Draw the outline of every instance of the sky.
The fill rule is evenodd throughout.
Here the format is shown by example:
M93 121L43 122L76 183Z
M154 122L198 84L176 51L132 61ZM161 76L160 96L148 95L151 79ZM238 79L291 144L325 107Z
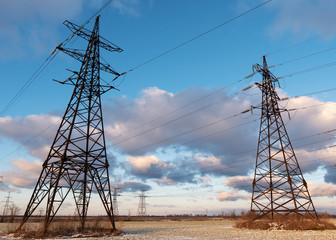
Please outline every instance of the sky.
M290 112L282 114L284 121L313 201L318 212L336 213L336 184L335 131L336 125L335 86L336 16L334 12L336 1L298 0L286 1L274 0L178 48L174 48L264 2L257 0L141 0L115 0L101 12L100 25L101 35L124 50L120 53L101 51L102 56L118 73L128 72L113 83L119 90L110 91L102 96L102 102L111 185L121 188L118 205L120 214L136 214L140 190L146 190L147 213L151 215L178 214L219 214L223 212L248 210L250 206L252 180L254 172L258 138L260 113L258 109L244 114L239 113L261 103L261 92L254 84L262 79L257 73L250 78L244 78L252 72L252 65L262 62L262 56L266 56L271 71L279 80L277 92L281 98L289 98L278 103ZM88 0L52 0L10 1L0 0L0 61L2 82L0 108L0 174L3 178L0 188L0 200L4 201L9 191L15 204L24 212L72 92L72 87L59 84L51 79L62 81L72 74L65 69L79 70L79 63L60 52L35 80L29 81L35 72L57 45L69 37L71 33L62 23L66 20L81 25L95 13L106 1ZM103 209L97 195L93 194L88 214L103 214ZM74 200L69 197L59 213L73 215ZM68 47L85 49L85 41L76 37L69 42ZM5 108L28 81L30 86L9 107ZM102 79L110 81L115 77L102 72ZM174 50L150 62L145 62L171 49ZM91 29L93 25L92 21L84 27ZM245 91L241 90L248 86L253 86Z

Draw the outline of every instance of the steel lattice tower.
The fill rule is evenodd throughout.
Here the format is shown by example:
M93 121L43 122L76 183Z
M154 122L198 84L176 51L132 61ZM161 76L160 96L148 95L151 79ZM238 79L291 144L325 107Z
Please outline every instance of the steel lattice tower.
M253 66L254 72L259 72L262 76L262 81L256 84L262 92L261 115L260 129L257 152L255 174L253 182L253 189L251 207L251 212L256 213L258 218L267 217L273 221L275 215L294 215L307 217L313 219L317 219L317 215L307 187L307 183L304 179L298 162L288 135L281 115L286 110L279 108L278 102L279 98L275 89L275 83L279 81L269 70L264 55L263 60L263 67L258 64Z
M115 219L119 216L118 205L117 197L121 195L118 194L118 190L121 188L114 187L113 190L113 211L115 218Z
M6 216L10 215L10 211L11 209L10 205L12 204L12 205L14 204L13 201L9 200L11 199L10 194L10 192L8 192L8 196L6 197L6 201L4 201L5 203L3 210L3 214L1 215Z
M147 197L149 197L145 195L145 190L143 190L142 190L140 195L139 193L139 197L138 212L138 216L146 216L146 203L145 198Z
M121 52L121 49L107 40L99 36L99 15L96 20L92 31L86 29L70 22L66 21L64 23L72 32L88 41L87 50L84 52L74 49L65 49L60 45L56 48L73 57L81 62L80 71L75 73L61 84L74 85L74 90L55 137L46 160L43 164L43 168L20 225L19 230L46 197L47 202L43 230L45 232L55 216L67 196L71 192L75 200L76 207L80 220L82 229L84 229L90 197L94 187L99 195L112 226L112 230L115 230L113 211L112 198L109 177L109 164L107 160L101 103L101 95L114 87L101 84L100 71L101 70L120 76L107 64L100 63L100 47L112 52Z

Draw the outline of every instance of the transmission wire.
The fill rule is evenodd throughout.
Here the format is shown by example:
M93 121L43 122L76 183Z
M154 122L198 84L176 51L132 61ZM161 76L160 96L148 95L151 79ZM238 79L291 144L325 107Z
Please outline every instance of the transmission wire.
M57 52L55 48L52 52L46 59L37 69L33 74L9 102L0 112L0 116L4 116L4 115L15 103L23 94L29 87L40 75L55 57L57 54ZM84 23L81 27L83 27L87 24L98 14L105 8L114 0L109 0L97 11L86 21ZM58 46L67 44L67 42L69 42L73 35L71 35L71 36L67 38Z
M142 63L137 65L130 69L124 72L123 74L126 74L147 64L171 52L195 40L219 28L243 16L263 6L272 1L273 0L269 0L260 4L255 7L248 10L224 22L200 34L166 51Z

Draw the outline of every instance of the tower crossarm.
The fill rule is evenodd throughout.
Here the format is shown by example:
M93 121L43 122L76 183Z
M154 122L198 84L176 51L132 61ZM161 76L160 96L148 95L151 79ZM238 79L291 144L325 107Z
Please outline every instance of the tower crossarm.
M85 57L85 53L84 53L77 49L69 49L63 48L59 46L57 49L63 52L72 57L80 62L83 62ZM116 75L119 76L121 75L113 69L110 65L106 63L101 63L100 61L100 70Z
M63 22L64 25L69 28L69 29L72 33L77 35L81 37L86 40L90 40L91 34L92 36L92 31L89 30L83 27L76 24L72 23L67 20ZM119 47L106 39L100 36L99 39L99 46L111 52L122 52L123 50Z
M277 78L268 70L273 66L268 67L267 65L263 66L262 66L259 64L254 64L252 67L253 73L256 72L260 73L262 76L266 76L268 77L261 82L268 81L272 81L272 83L278 82L278 78Z

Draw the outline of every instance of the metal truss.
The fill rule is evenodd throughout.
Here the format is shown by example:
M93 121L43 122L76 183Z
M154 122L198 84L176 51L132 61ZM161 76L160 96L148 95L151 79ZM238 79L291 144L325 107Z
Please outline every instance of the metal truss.
M146 216L147 212L146 211L146 200L145 200L147 196L145 194L145 190L142 190L140 195L139 193L139 197L138 212L138 216Z
M74 90L55 137L34 190L20 225L19 230L45 198L47 203L43 228L45 233L67 196L71 192L75 200L76 208L81 224L82 229L84 229L88 208L92 192L96 190L103 204L105 210L112 226L112 230L115 230L112 198L109 177L109 164L107 160L103 121L101 103L101 94L113 88L112 86L100 84L100 72L102 65L104 69L110 66L100 64L100 46L108 50L120 52L122 50L114 45L112 46L105 41L101 41L99 34L99 17L98 15L92 32L77 26L76 24L71 25L74 33L89 41L86 51L79 59L76 54L72 54L74 58L81 61L81 67L79 72L73 72L74 75L62 83L70 85L74 85ZM59 50L71 55L71 51L58 47ZM120 75L113 71L108 72Z
M280 109L278 103L279 98L275 89L275 83L279 81L269 70L264 56L263 61L263 67L258 64L253 66L253 72L259 72L262 76L262 81L256 84L260 89L262 93L261 114L260 130L258 143L255 173L253 183L253 189L251 205L251 212L256 214L257 218L267 217L273 221L275 215L292 215L301 216L317 220L317 215L314 206L301 170L285 127L281 114L286 109Z

